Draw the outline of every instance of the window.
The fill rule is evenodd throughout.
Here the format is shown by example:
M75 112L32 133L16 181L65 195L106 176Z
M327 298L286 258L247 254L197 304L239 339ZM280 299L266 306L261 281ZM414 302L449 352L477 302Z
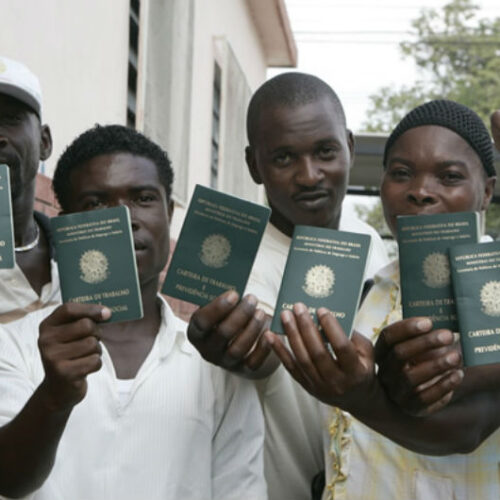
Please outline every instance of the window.
M138 62L139 21L140 0L130 0L129 23L129 44L128 67L128 81L127 104L127 126L132 128L136 127L137 86Z
M219 163L219 148L220 128L221 106L221 71L219 66L216 62L214 66L213 91L212 118L211 163L210 164L210 187L217 189L218 185Z

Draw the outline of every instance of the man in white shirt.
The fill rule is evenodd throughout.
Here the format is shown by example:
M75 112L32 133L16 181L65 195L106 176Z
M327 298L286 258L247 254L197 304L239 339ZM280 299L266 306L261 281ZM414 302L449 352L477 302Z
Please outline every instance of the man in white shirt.
M247 130L249 145L246 150L246 160L254 182L264 185L272 213L247 286L247 296L236 306L224 296L194 314L190 323L190 339L206 359L254 378L260 378L257 384L266 422L265 469L271 500L287 499L298 500L309 498L312 480L324 467L322 439L322 424L318 401L305 392L278 363L274 355L269 355L269 346L261 334L263 322L261 310L269 315L273 314L294 226L300 224L371 234L372 248L366 278L370 278L381 267L387 263L387 255L381 239L374 229L356 218L342 215L342 204L347 188L350 169L353 163L354 141L352 133L347 129L344 111L336 94L325 82L311 75L299 73L285 73L265 82L252 97L247 114Z
M167 303L157 294L159 274L166 264L169 248L169 222L173 207L171 199L172 168L165 152L140 134L121 125L92 128L75 140L61 157L54 175L54 190L64 212L68 213L124 205L129 208L144 312L143 319L119 323L106 323L112 312L102 305L70 303L34 313L3 327L0 333L0 451L0 494L10 497L28 496L37 500L134 500L140 499L230 500L267 498L262 465L263 421L254 387L250 383L203 361L187 340L185 323L174 316Z
M52 150L52 141L49 127L41 123L42 103L41 88L37 77L19 62L0 56L0 162L8 165L10 173L15 245L16 263L14 269L0 269L0 323L6 323L19 318L31 311L60 302L60 294L57 267L53 259L47 216L34 211L35 185L39 162L48 159Z

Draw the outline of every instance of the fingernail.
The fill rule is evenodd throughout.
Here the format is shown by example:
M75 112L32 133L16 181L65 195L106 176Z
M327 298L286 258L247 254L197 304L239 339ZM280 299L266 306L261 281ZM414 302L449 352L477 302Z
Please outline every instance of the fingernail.
M460 383L463 379L464 378L464 374L463 370L458 370L454 372L451 377L452 382L456 384Z
M231 290L226 296L226 301L231 305L235 305L237 302L239 297L238 294L235 290Z
M245 297L246 302L251 306L253 306L257 305L257 298L253 295L249 295Z
M317 310L317 314L318 318L320 318L330 313L330 311L326 308L322 307Z
M417 329L422 332L430 330L432 327L432 323L430 319L428 318L422 318L417 321L416 326Z
M259 322L263 321L265 316L265 314L262 310L258 309L257 309L254 314L254 319Z
M101 310L101 318L104 320L106 320L110 318L112 314L111 310L109 308L105 307Z
M445 359L448 364L453 366L454 365L458 364L459 360L460 362L460 357L458 353L455 351L452 352L446 355Z
M460 339L460 333L457 332L453 332L453 343L458 343Z
M281 318L282 322L287 323L291 321L292 319L292 315L291 311L287 310L281 312Z
M444 344L452 343L450 342L453 340L453 336L451 332L447 330L446 330L438 333L437 337L440 342Z
M294 311L298 314L302 314L306 312L307 311L306 306L302 303L298 303L294 305Z
M266 331L264 334L266 341L272 346L274 342L274 336L271 331Z

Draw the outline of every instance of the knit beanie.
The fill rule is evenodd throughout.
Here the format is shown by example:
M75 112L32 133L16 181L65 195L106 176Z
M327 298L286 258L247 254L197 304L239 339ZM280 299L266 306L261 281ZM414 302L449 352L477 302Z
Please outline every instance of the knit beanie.
M489 177L496 175L492 142L487 129L480 117L471 109L454 101L446 100L433 100L415 108L406 115L399 123L390 135L385 145L383 163L385 169L387 162L387 157L390 149L401 135L412 128L428 125L435 125L447 128L459 135L469 144L479 157L483 167Z

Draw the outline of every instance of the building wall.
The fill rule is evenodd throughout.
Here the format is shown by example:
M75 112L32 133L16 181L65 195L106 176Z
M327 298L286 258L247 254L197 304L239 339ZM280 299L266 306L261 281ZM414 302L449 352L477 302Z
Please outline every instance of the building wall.
M198 183L208 185L210 176L214 63L220 65L222 77L222 92L220 128L219 189L257 201L263 201L263 191L252 183L244 162L246 106L251 94L266 78L266 55L247 0L141 0L137 103L137 127L155 140L170 153L177 177L175 189L176 209L172 226L172 235L177 237L194 186ZM3 27L0 31L0 53L25 62L40 78L44 95L43 121L51 125L55 149L41 170L50 177L61 152L78 134L97 123L126 123L127 87L129 40L129 0L0 0Z
M51 174L58 158L65 146L81 132L97 123L125 123L126 109L129 0L88 0L82 1L70 0L0 0L0 10L2 14L2 28L0 32L0 50L2 55L22 61L38 76L41 82L44 96L43 121L50 124L54 142L54 148L51 158L46 162L45 173Z

